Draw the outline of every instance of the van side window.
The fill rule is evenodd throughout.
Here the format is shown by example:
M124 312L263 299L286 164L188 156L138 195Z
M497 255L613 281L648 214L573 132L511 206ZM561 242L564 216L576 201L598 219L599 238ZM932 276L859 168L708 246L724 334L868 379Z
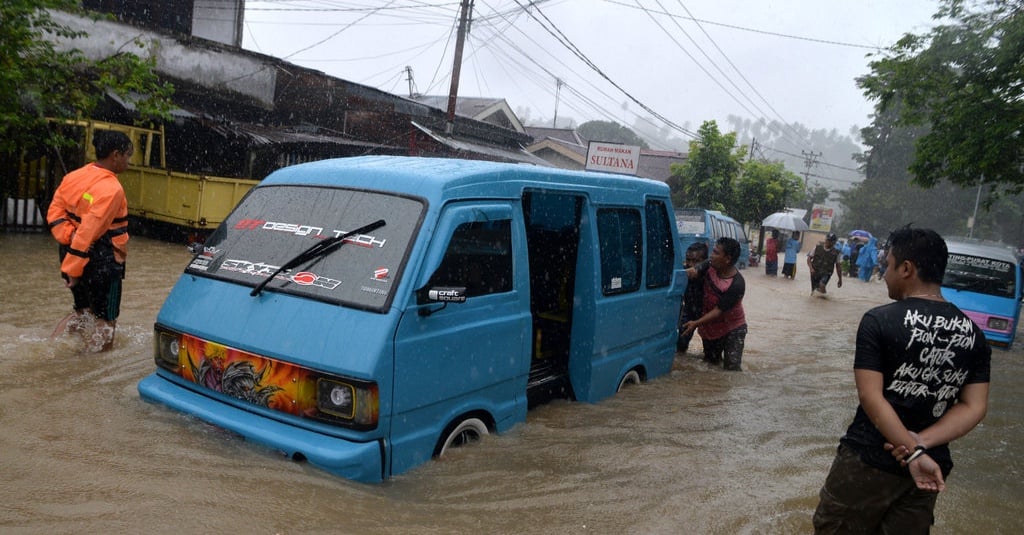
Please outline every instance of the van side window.
M467 297L471 297L512 291L513 266L511 239L511 221L506 219L492 221L464 223L458 226L455 230L441 264L431 277L427 287L447 286L466 287Z
M645 207L647 225L646 230L646 235L648 247L647 268L647 288L654 288L667 286L671 283L673 271L675 238L671 223L668 217L668 209L663 201L655 200L647 200Z
M634 209L598 209L597 219L600 248L602 293L608 295L636 291L639 287L642 274L642 228L640 212Z

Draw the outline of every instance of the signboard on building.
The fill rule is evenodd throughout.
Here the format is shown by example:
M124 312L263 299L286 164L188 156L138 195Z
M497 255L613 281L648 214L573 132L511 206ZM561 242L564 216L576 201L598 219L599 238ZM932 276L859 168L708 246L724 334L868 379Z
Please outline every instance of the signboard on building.
M834 213L834 209L825 205L815 204L812 209L809 227L811 231L825 232L829 232L831 228Z
M640 147L620 144L590 141L588 147L585 169L591 171L601 171L621 174L636 175L640 154Z

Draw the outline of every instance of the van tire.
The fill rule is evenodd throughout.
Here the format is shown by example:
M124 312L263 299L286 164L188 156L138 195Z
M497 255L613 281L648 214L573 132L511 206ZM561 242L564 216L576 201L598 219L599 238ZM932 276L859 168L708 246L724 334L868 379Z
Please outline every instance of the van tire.
M639 372L635 369L631 369L623 376L621 380L616 391L619 392L623 390L627 385L638 385L642 382L642 378Z
M450 448L460 447L472 442L477 441L489 434L489 430L486 424L480 419L475 417L471 417L460 421L457 425L449 427L442 435L435 450L435 457L443 457Z

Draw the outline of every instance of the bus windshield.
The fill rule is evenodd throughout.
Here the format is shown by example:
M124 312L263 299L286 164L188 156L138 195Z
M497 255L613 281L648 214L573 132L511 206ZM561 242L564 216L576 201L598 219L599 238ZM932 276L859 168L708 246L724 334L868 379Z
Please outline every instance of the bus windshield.
M947 268L943 279L942 286L957 290L963 290L1001 297L1014 298L1015 294L1015 266L1008 262L994 259L961 254L951 253L948 258Z

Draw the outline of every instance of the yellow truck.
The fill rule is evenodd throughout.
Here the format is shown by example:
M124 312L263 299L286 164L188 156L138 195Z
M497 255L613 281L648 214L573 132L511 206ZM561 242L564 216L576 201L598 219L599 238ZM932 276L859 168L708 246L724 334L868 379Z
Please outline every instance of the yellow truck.
M68 171L96 158L92 142L93 134L98 130L120 131L128 135L136 148L128 169L119 175L129 206L129 215L144 227L151 226L165 231L171 229L191 240L197 240L213 231L227 216L249 190L260 181L251 179L191 174L168 169L166 162L166 140L163 128L148 128L91 120L70 120L63 123L81 143L80 147L84 150L82 161L65 162ZM42 176L49 167L45 157L23 164L23 180L31 181L33 176ZM56 181L62 175L58 171Z

